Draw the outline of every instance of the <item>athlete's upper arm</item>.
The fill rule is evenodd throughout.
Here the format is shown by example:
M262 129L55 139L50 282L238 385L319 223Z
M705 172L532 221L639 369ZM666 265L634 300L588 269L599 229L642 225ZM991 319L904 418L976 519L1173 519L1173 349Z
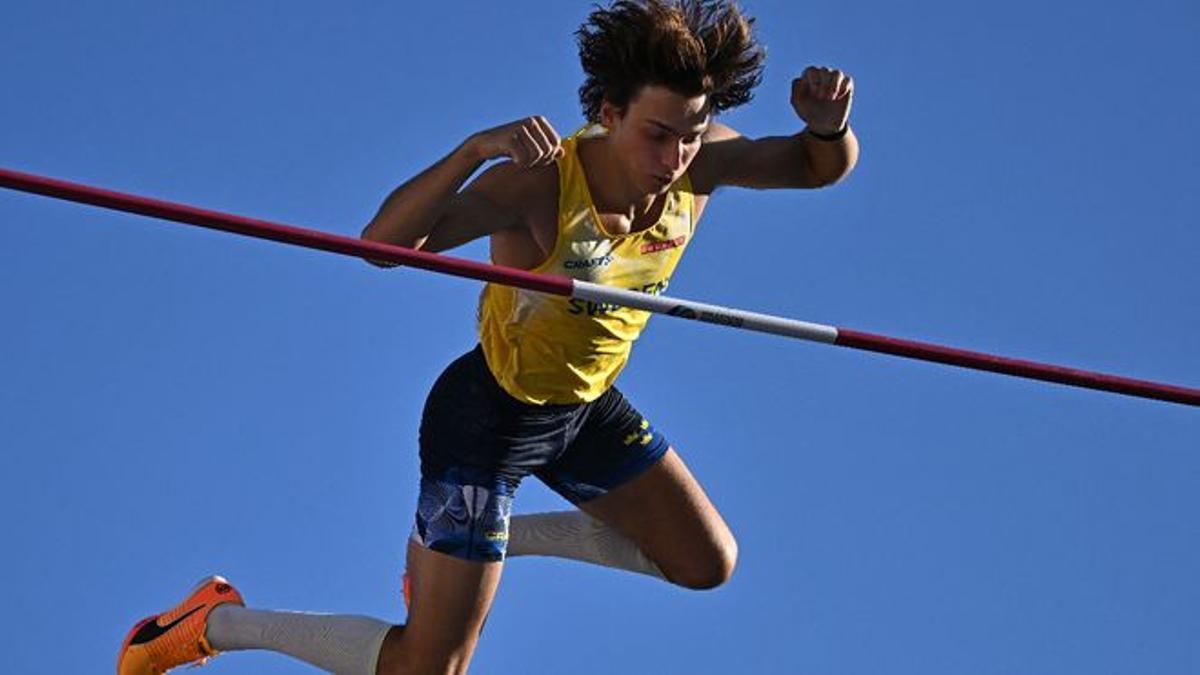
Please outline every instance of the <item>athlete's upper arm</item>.
M453 197L434 225L427 238L416 247L423 251L438 252L452 249L501 230L524 226L525 220L520 208L520 202L513 197L520 192L521 170L510 162L504 162L488 168Z
M822 183L813 175L809 158L802 145L794 137L766 137L759 139L749 139L724 124L712 122L704 136L702 145L691 172L693 184L697 192L706 194L725 184L756 189L821 187Z

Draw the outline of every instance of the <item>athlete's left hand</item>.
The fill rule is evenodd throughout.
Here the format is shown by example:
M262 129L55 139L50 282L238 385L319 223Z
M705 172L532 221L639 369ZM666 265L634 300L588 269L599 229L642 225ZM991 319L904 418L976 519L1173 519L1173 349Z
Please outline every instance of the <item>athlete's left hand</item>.
M811 66L804 70L801 76L793 80L791 91L791 103L796 113L807 125L809 129L818 133L833 134L842 130L848 122L852 101L854 84L852 78L842 71L825 67Z

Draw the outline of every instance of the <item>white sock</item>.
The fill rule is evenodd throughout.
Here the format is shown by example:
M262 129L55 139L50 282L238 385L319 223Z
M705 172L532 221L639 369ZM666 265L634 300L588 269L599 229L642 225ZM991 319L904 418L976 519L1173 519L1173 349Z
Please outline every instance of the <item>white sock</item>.
M218 651L262 649L283 653L337 675L375 675L380 650L391 624L367 617L249 609L233 604L223 604L214 609L209 616L206 636L211 646Z
M572 559L644 574L665 579L659 567L645 555L635 543L606 524L579 510L511 516L506 556L540 555Z

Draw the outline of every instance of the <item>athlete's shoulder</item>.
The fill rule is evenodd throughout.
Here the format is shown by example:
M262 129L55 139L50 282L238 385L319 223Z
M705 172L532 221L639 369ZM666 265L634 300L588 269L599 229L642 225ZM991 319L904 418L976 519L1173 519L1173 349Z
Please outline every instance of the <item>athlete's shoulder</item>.
M736 160L736 152L743 147L745 139L740 132L722 123L713 121L703 133L701 147L689 171L693 189L698 194L709 194L722 183L722 177L730 162Z

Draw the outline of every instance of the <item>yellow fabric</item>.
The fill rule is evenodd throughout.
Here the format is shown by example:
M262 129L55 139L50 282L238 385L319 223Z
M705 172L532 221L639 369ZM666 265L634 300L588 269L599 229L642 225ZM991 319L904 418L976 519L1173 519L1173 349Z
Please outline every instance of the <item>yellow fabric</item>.
M595 400L611 386L627 362L633 344L648 321L650 312L550 295L488 283L480 296L478 323L480 341L489 367L504 390L519 400L534 404L580 403ZM533 271L655 294L665 292L671 275L694 232L694 198L689 178L686 174L670 187L660 219L653 227L626 235L609 235L601 226L577 152L578 139L604 133L603 127L585 127L563 142L564 155L559 161L559 200L556 245L548 259Z

